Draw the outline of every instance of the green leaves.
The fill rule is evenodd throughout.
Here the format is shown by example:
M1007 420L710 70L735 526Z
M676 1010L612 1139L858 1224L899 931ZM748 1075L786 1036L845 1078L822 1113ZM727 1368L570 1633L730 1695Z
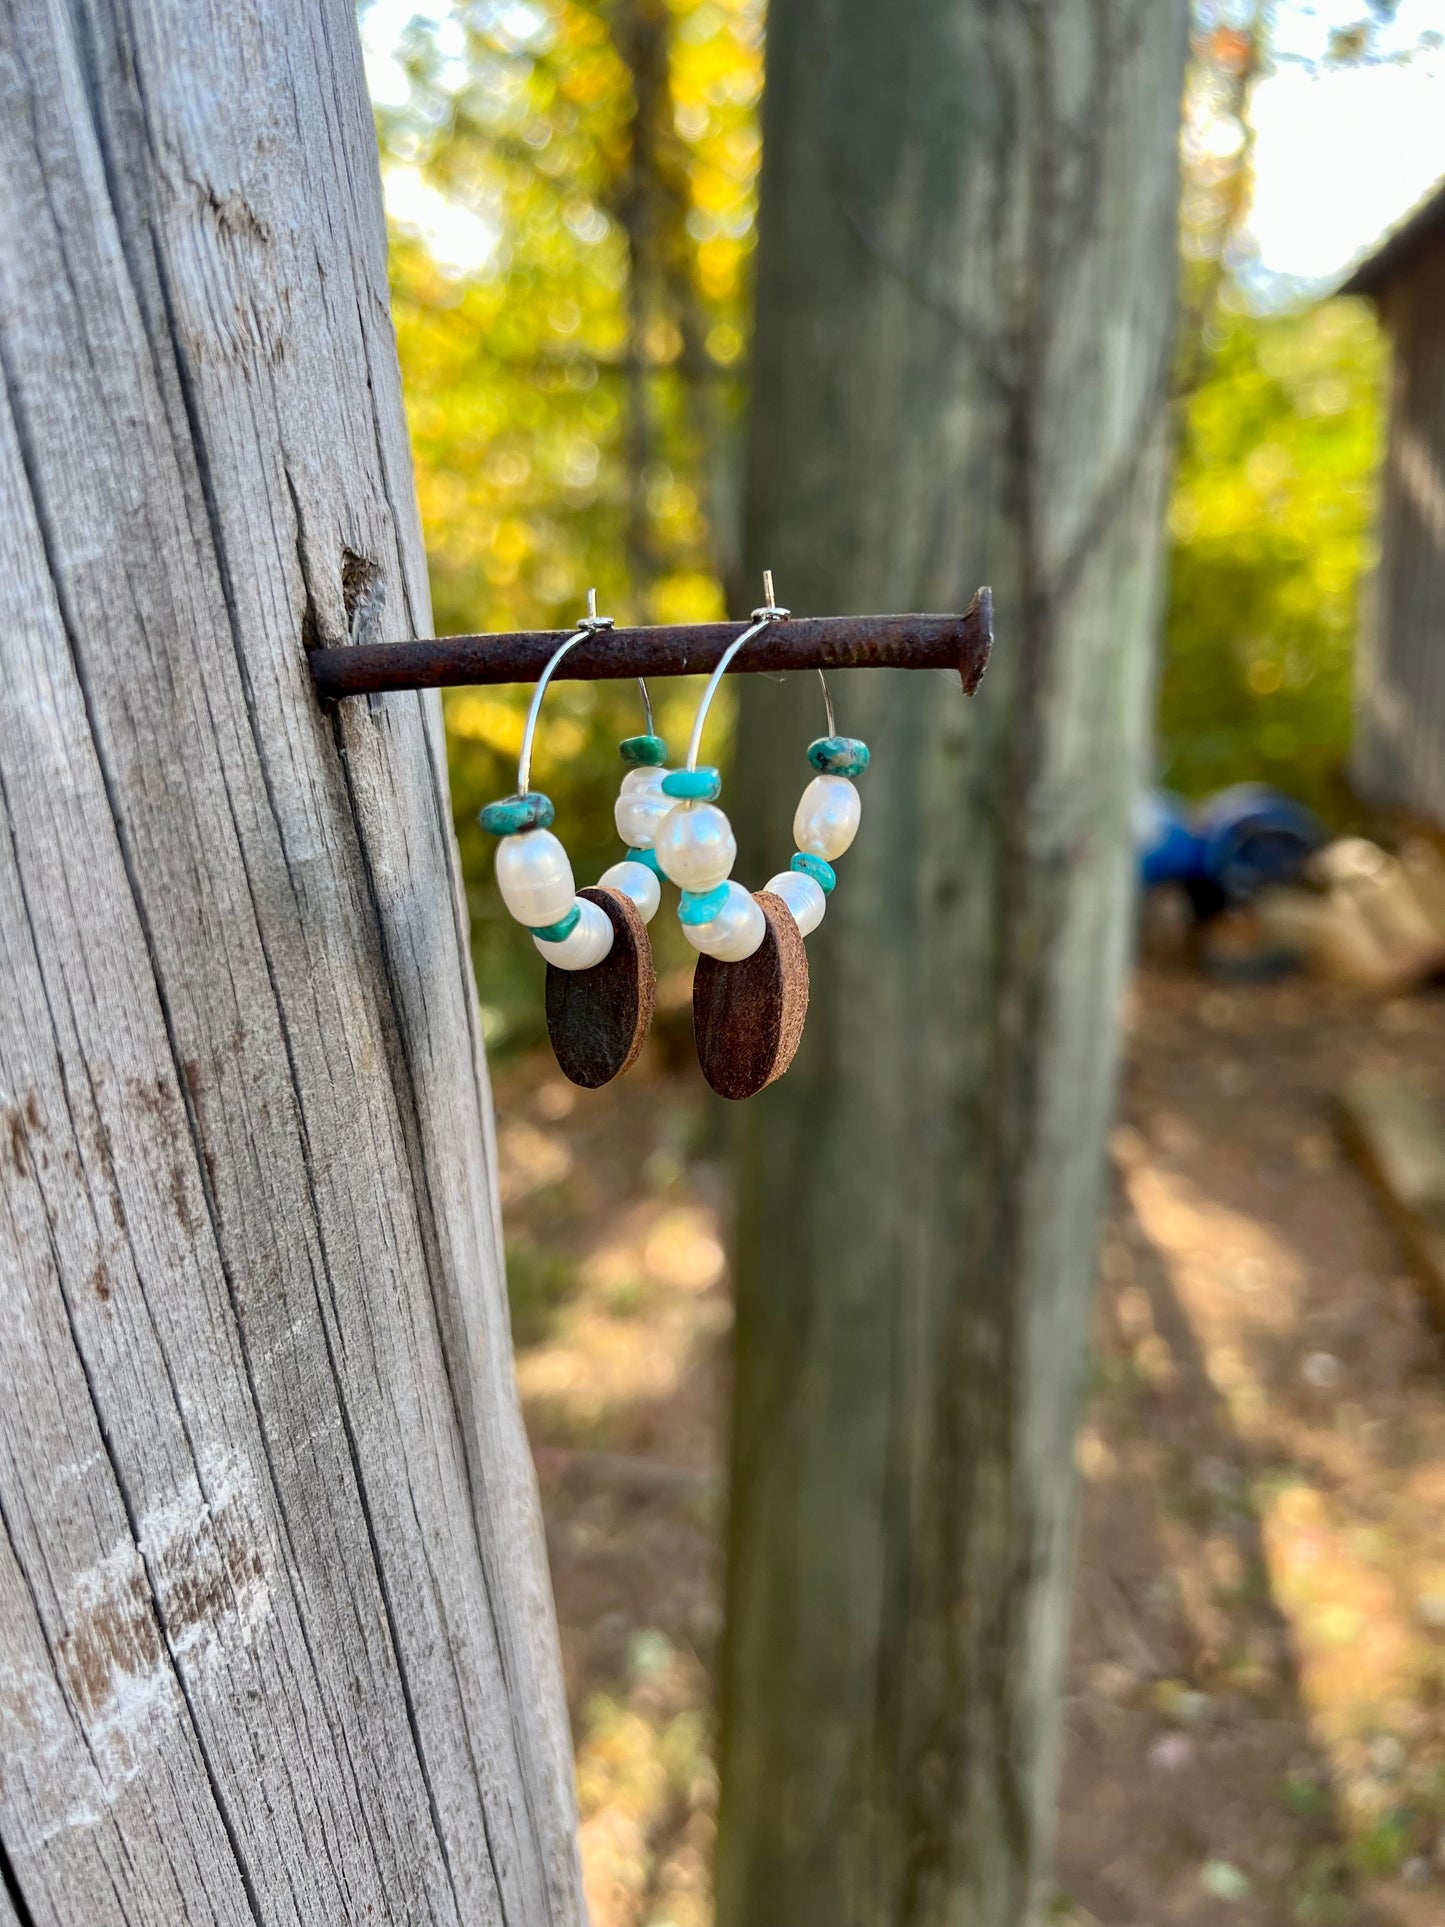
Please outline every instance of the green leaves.
M732 552L731 447L740 417L759 159L762 0L452 0L436 0L434 20L415 20L398 52L408 77L405 98L378 111L392 220L391 289L438 633L569 625L581 613L589 585L618 622L704 620L723 614L720 554ZM461 689L446 696L454 804L472 898L479 971L497 1042L534 1016L536 959L496 908L476 810L510 786L527 691ZM549 692L538 738L538 764L580 879L621 855L612 827L618 741L640 725L630 686L566 684ZM655 693L662 731L684 739L696 691L674 685Z
M1345 807L1343 769L1349 739L1353 667L1363 577L1371 561L1384 351L1377 328L1362 303L1335 301L1303 312L1261 316L1227 311L1210 327L1203 378L1187 407L1170 516L1174 547L1160 721L1161 778L1195 795L1244 777L1272 781L1329 813Z
M761 0L621 0L605 10L567 0L455 0L438 25L415 24L408 45L409 99L379 115L391 200L409 213L393 234L392 287L438 620L443 628L562 626L594 582L618 619L676 621L720 614L714 479L738 409L759 154L756 111L761 84ZM448 251L471 236L471 260L447 264Z

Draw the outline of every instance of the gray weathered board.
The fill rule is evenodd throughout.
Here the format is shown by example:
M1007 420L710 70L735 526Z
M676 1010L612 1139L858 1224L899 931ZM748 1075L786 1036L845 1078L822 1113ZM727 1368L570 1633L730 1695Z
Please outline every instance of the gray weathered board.
M350 0L15 0L0 13L0 1515L0 1831L13 1910L36 1923L433 1921L567 1927L581 1920L570 1756L535 1489L516 1403L502 1277L490 1112L435 695L397 695L323 712L310 692L303 643L415 634L430 618L389 313L376 153Z
M1398 807L1438 825L1445 824L1445 677L1441 673L1440 608L1445 585L1445 513L1439 481L1445 459L1445 246L1438 231L1422 238L1394 272L1364 270L1369 292L1377 296L1391 351L1387 437L1379 479L1379 561L1366 595L1356 660L1356 718L1351 772L1361 794L1372 804Z

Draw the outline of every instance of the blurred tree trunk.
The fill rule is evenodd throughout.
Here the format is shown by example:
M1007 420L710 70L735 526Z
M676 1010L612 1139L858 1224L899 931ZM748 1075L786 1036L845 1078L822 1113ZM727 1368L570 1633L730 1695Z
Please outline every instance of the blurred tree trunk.
M0 1917L75 1927L141 1922L581 1922L570 1751L536 1495L512 1377L487 1085L435 695L398 695L323 712L306 673L306 645L415 633L431 619L389 310L377 155L351 0L235 7L220 0L13 0L0 29L0 1305Z
M630 77L632 102L628 164L615 199L615 214L627 241L629 342L627 365L627 571L638 619L647 619L648 596L663 561L648 500L652 470L661 455L659 429L663 401L654 391L660 369L651 366L650 328L676 329L679 345L676 357L700 511L710 531L714 573L727 568L727 534L714 527L713 469L723 426L718 390L721 371L707 350L705 320L692 275L687 227L690 203L687 176L687 151L677 132L670 73L675 16L667 0L618 0L609 21L613 44Z
M749 553L795 610L956 609L991 581L998 629L993 666L972 705L947 680L871 674L838 679L839 726L873 744L861 832L811 950L813 1007L797 1064L745 1117L718 1884L721 1927L991 1927L1028 1918L1047 1868L1073 1521L1071 1462L1131 915L1130 805L1140 778L1157 604L1176 275L1177 138L1186 32L1186 0L832 0L775 0L770 11L759 303L751 450ZM823 728L817 688L745 681L735 793L747 801L743 870L759 879L786 861L806 742Z
M666 276L660 256L661 205L665 192L658 153L667 136L671 105L668 70L671 19L665 0L620 0L610 25L614 44L630 75L632 94L631 137L627 171L616 199L616 213L627 242L627 298L629 325L627 369L627 478L626 564L629 581L639 609L645 611L657 563L647 496L656 443L648 365L648 322L659 307Z

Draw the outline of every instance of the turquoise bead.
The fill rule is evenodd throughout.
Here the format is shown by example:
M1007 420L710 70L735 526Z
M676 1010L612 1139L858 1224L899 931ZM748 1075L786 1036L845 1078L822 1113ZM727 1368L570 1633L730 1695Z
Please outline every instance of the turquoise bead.
M576 901L564 917L551 925L531 928L529 934L545 942L561 942L574 930L580 920L581 912Z
M729 894L729 882L725 881L706 893L682 892L678 913L680 922L689 927L711 922L719 913L727 902Z
M866 743L861 740L835 735L814 740L808 747L807 758L810 764L821 773L851 777L859 776L869 766L870 752Z
M488 803L479 814L480 827L489 834L500 837L534 829L551 827L555 816L554 805L549 797L540 792L529 792Z
M721 792L721 780L719 771L712 767L701 767L694 770L683 769L673 771L663 778L661 785L663 793L673 799L713 801Z
M618 747L622 762L634 767L659 767L665 764L667 757L667 746L665 740L654 734L645 734L624 739Z
M667 881L653 849L629 849L627 853L628 860L634 861L643 865L649 869L662 881Z
M822 858L809 853L797 852L792 856L790 868L794 871L812 878L820 885L826 895L831 894L836 887L836 875L832 865Z

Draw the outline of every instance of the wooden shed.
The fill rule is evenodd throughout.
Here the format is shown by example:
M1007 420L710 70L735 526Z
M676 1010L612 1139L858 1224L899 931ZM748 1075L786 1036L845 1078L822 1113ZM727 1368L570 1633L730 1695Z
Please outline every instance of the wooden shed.
M1445 826L1445 186L1445 180L1354 270L1340 291L1373 299L1392 341L1388 437L1381 482L1379 567L1365 607L1358 658L1353 777L1360 795L1371 804L1399 807Z

